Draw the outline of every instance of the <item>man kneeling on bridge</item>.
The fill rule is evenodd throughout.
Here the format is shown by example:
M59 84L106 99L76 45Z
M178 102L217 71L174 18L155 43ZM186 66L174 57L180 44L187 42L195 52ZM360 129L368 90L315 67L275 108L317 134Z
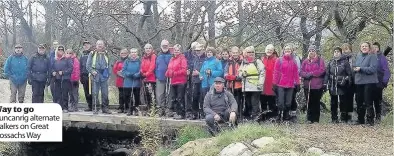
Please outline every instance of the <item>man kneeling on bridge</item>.
M204 106L203 104L205 115L206 113L206 123L209 127L210 132L214 135L218 133L219 123L223 123L223 122L227 123L229 122L233 125L234 125L236 121L237 103L232 93L226 90L225 91L224 85L225 81L222 77L218 77L214 79L214 84L206 95L204 99Z

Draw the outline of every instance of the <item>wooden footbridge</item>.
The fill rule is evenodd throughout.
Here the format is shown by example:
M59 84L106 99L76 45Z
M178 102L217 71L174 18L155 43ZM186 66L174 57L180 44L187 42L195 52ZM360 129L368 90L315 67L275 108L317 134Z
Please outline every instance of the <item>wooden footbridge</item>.
M142 116L128 116L125 114L116 113L108 114L103 114L101 113L97 114L93 114L93 112L84 112L78 111L80 112L75 112L63 113L63 126L67 128L68 127L84 128L93 129L109 130L118 131L132 131L134 132L139 130L139 125L145 122L152 122L152 120L160 124L160 126L169 128L170 129L179 128L186 125L201 125L199 126L205 125L205 122L201 120L177 120L169 118L157 118Z

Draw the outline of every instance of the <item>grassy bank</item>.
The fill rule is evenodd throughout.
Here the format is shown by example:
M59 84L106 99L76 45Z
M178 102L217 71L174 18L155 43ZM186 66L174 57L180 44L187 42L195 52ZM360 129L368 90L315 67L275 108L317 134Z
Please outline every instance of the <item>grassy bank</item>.
M262 153L283 152L295 150L296 146L293 144L292 137L290 134L280 130L281 129L274 125L262 125L249 123L239 125L236 129L232 130L228 130L221 133L213 139L212 145L207 147L203 146L196 146L193 155L200 156L211 156L218 155L222 149L229 145L229 144L237 142L250 143L254 140L263 137L274 137L277 142L257 152ZM160 156L164 156L169 155L171 151L175 150L190 141L191 141L203 138L209 138L210 136L204 128L200 127L193 126L189 126L181 129L176 141L173 145L165 147L160 148L156 155Z

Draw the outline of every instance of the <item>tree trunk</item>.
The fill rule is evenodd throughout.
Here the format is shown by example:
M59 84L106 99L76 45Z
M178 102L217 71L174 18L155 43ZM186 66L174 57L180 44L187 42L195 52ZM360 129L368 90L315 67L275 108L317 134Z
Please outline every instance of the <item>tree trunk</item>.
M16 35L17 37L16 33L17 35L16 26L16 17L15 8L13 8L12 11L12 31L13 35L12 40L12 46L10 47L14 47L16 44Z
M153 17L154 25L153 25L155 29L154 33L157 33L158 31L158 29L160 25L160 18L158 10L157 1L153 3ZM162 38L160 33L158 33L158 34L154 40L153 45L155 47L160 47L160 43Z
M53 13L52 1L48 1L44 3L45 15L44 14L45 18L45 38L44 40L47 45L51 45L52 40L51 36L52 38L52 24L51 19L52 19L51 17Z
M238 36L236 38L236 45L239 46L240 46L241 42L242 42L243 32L244 31L242 31L245 24L244 10L243 9L242 5L242 1L238 1L237 4L238 2L237 6L238 4L238 11L239 17L238 15L239 23L238 29L239 33Z
M180 22L182 17L181 11L181 7L182 5L181 1L176 1L175 4L175 20L176 24L175 29L175 42L180 44L182 43L181 24Z
M5 49L3 50L8 52L9 43L8 32L7 20L7 16L5 15L7 15L5 10L6 6L5 2L3 0L2 5L2 11L3 17L4 21L3 19L4 32L4 36L5 40L4 47Z
M215 43L215 14L216 6L216 2L215 0L208 2L208 21L209 25L208 30L208 45L211 46L215 47L216 46Z
M316 49L320 49L322 36L322 31L317 31L314 42L314 44L316 48ZM320 17L316 19L316 26L321 26L322 24L322 18Z

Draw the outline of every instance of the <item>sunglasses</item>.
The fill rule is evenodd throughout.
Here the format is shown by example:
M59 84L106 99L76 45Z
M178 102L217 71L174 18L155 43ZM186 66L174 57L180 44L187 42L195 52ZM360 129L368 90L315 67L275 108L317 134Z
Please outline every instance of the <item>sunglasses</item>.
M15 47L15 49L22 49L22 47Z
M64 49L58 49L58 51L64 51Z
M253 52L246 52L249 53L255 53Z

